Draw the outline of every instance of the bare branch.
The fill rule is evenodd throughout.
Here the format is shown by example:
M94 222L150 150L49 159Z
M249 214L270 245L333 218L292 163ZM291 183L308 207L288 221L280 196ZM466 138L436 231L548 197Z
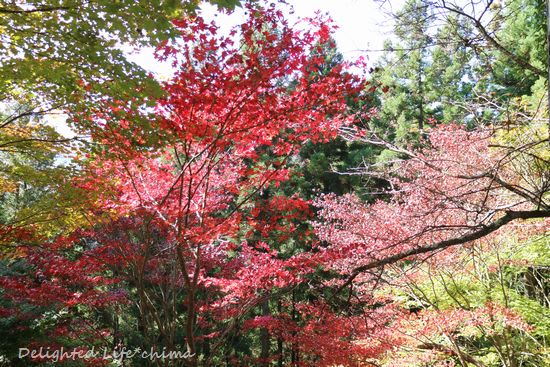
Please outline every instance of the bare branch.
M338 292L350 285L357 276L371 269L377 268L395 263L409 257L444 249L454 246L464 244L484 237L494 232L505 225L515 220L524 219L545 218L550 217L550 210L535 210L531 211L507 211L506 214L499 219L487 225L478 226L478 230L469 233L458 237L438 242L431 245L424 246L410 249L382 259L371 262L355 268L344 284L339 287Z

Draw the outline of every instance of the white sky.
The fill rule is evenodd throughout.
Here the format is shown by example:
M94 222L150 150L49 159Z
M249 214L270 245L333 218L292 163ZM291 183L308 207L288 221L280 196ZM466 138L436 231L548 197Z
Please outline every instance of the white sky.
M334 35L339 49L347 58L355 56L359 54L365 55L364 50L373 49L381 49L385 40L390 37L390 33L392 28L392 24L385 12L390 9L390 5L387 1L383 7L381 2L377 2L373 0L290 0L289 2L294 8L297 16L303 17L313 15L317 10L328 13L339 28ZM392 0L393 6L401 4L404 0ZM371 58L377 55L370 54Z
M317 10L328 14L339 28L334 35L339 51L348 59L362 55L369 58L370 63L374 63L378 53L366 53L365 50L381 49L384 41L389 38L392 27L391 19L385 14L390 9L397 10L405 0L398 0L386 1L382 7L382 2L371 0L286 0L294 9L294 13L289 19L295 19L299 17L312 17ZM216 7L204 3L201 7L204 19L214 19L222 30L227 30L244 19L242 9L230 15L223 14L217 11ZM155 73L161 77L169 75L171 72L169 67L158 62L152 57L152 50L147 49L140 52L129 55L129 59L137 63L146 69Z

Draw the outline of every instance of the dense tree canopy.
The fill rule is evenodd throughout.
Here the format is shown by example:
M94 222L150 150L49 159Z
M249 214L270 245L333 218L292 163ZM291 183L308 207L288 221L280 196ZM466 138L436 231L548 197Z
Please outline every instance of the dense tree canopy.
M517 0L461 7L453 3L410 0L396 13L395 37L370 70L361 59L347 62L338 51L332 35L336 25L319 14L292 25L285 17L284 5L259 2L212 1L223 9L245 6L246 19L227 34L200 16L199 3L123 1L6 3L0 6L1 67L0 178L0 364L19 366L235 366L534 367L549 366L550 284L548 233L550 218L550 159L546 89L544 7L537 2ZM175 69L173 77L161 83L127 60L118 47L123 43L135 46L156 46L155 57ZM63 137L43 116L52 112L66 114L76 137Z

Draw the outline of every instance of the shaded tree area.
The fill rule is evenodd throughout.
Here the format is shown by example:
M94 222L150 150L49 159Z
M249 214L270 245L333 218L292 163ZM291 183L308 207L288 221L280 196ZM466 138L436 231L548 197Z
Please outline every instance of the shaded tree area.
M285 5L256 2L210 1L224 10L243 5L247 18L227 35L201 17L199 2L94 2L2 4L0 23L10 30L0 34L13 45L5 54L0 135L0 245L0 357L7 366L258 366L513 367L550 365L548 340L550 296L548 224L550 216L545 4L520 0L482 4L411 0L395 13L394 37L374 65L344 60L333 41L334 23L319 15L292 25L284 16ZM114 41L156 47L155 57L175 68L174 76L161 83L125 59ZM66 113L77 137L65 138L49 125L47 113ZM19 348L40 349L80 352L86 357L18 357ZM164 358L142 357L143 351L174 353Z

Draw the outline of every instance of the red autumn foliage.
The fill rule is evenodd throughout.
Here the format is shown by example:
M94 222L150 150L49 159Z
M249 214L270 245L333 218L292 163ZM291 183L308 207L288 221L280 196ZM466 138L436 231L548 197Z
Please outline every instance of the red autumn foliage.
M142 345L166 347L184 346L193 356L189 365L211 365L225 342L237 333L261 329L290 346L294 366L362 365L407 341L389 328L412 317L388 296L375 294L384 265L424 259L424 255L476 239L471 234L495 235L492 224L512 213L529 213L510 220L548 216L547 211L532 209L531 192L510 190L517 185L503 152L489 150L490 135L485 132L470 132L452 125L430 133L429 147L415 153L398 168L398 175L390 179L392 199L367 205L355 196L323 196L315 203L321 208L314 228L321 243L311 250L283 257L277 247L297 230L292 221L304 221L312 215L310 203L297 195L262 198L260 194L289 180L294 175L288 163L306 141L323 142L333 138L343 126L353 126L355 116L348 110L347 99L361 97L368 85L359 77L345 71L347 64L339 64L320 76L314 73L322 67L321 46L330 42L331 23L322 19L311 20L309 30L299 31L288 25L281 12L250 7L248 20L227 37L219 36L215 25L205 23L200 17L174 22L182 37L156 51L159 59L171 61L177 72L165 86L166 97L158 102L150 130L159 134L160 145L144 146L148 133L131 122L131 106L108 102L109 112L98 112L90 123L94 140L102 147L86 161L85 175L74 184L93 193L94 202L86 210L92 224L89 228L27 250L24 272L0 279L6 298L15 304L36 307L19 313L20 317L48 318L41 306L70 315L54 322L44 332L52 346L64 338L78 337L90 346L113 344L125 339L115 331L87 323L90 312L116 314L122 308L133 308L136 327L143 337ZM472 313L424 314L426 334L442 322L447 331L458 328L464 319L477 320ZM255 311L267 298L278 301L277 313L257 315ZM107 115L125 110L129 117L117 125ZM515 327L524 327L518 316L501 312ZM238 361L252 366L258 361Z

